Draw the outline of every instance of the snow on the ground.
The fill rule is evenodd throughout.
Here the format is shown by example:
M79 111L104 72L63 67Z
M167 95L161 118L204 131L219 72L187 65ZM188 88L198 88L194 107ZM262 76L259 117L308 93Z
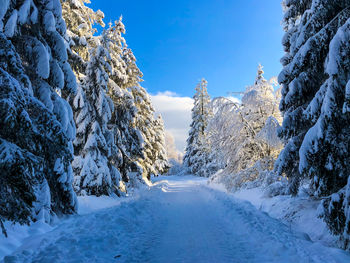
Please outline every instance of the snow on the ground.
M60 220L56 219L51 225L42 220L32 223L30 226L26 225L14 224L10 222L6 222L4 224L8 234L8 239L0 233L0 260L2 260L5 256L10 254L20 247L29 242L30 242L37 237L42 235L51 231L60 225L66 219ZM95 196L79 196L78 199L79 206L78 207L78 214L83 215L98 211L99 210L119 205L122 202L130 199L114 197L104 196L97 197Z
M106 196L98 196L100 197L92 196L78 196L78 214L82 215L87 214L103 209L108 208L119 205L123 201L125 201L125 198L112 197Z
M205 179L194 177L178 177L174 176L155 179L154 186L139 193L139 198L119 203L114 206L98 210L94 209L95 203L90 210L84 208L85 213L63 220L52 231L31 238L11 255L4 258L3 262L51 262L209 262L328 262L350 262L350 254L341 250L324 246L318 242L311 242L305 234L291 230L289 226L257 209L248 202L240 200L222 191L208 187Z
M41 220L34 223L30 226L17 224L19 223L14 224L10 222L5 222L4 224L8 235L8 239L0 233L0 260L6 255L10 254L23 244L25 240L29 237L31 237L43 234L52 230L53 227Z
M233 196L239 199L248 201L259 210L266 212L272 217L280 220L297 231L305 233L309 236L311 240L319 242L327 246L336 246L337 238L330 233L324 221L317 217L317 209L320 203L320 200L311 200L310 198L302 197L292 197L289 195L281 195L273 197L268 197L264 196L264 190L258 186L257 188L247 189L242 189L236 192L232 193ZM214 185L215 188L227 191L224 187L220 185Z

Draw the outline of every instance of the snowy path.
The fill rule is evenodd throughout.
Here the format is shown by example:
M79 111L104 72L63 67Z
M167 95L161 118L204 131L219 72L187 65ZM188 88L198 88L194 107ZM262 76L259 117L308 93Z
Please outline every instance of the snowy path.
M308 241L302 234L292 233L289 228L278 221L255 209L252 205L235 199L222 192L208 188L205 180L192 177L163 177L148 191L142 192L139 198L111 208L101 210L92 214L76 216L64 221L54 230L46 234L30 240L15 253L11 256L5 257L4 262L166 262L297 262L350 262L350 255L340 250L324 247L319 244Z

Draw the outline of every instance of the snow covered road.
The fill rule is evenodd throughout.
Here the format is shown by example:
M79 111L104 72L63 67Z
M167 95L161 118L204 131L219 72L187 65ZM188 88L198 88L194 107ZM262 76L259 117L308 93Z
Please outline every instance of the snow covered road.
M65 220L52 231L43 235L28 239L27 244L18 249L13 255L4 258L4 262L167 262L325 262L350 262L350 254L340 250L325 247L318 243L312 243L304 234L294 233L286 225L262 212L258 211L250 204L233 198L225 193L206 187L206 180L193 177L161 177L149 191L142 191L138 198L90 214L75 216Z

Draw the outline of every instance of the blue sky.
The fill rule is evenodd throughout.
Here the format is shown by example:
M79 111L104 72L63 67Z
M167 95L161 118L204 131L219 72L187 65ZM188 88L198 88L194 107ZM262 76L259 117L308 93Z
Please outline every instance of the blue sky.
M203 77L207 79L209 93L213 96L225 96L227 92L244 90L245 86L251 84L254 80L258 63L263 63L266 79L278 74L281 68L279 61L283 54L281 42L283 33L280 23L282 15L281 1L271 0L264 1L258 0L178 0L174 1L158 0L129 0L125 1L97 0L92 0L91 6L94 10L101 9L105 14L105 22L113 21L121 15L127 31L125 36L128 44L132 49L138 61L138 65L144 74L144 87L153 94L168 90L183 96L192 96L197 81Z
M142 85L152 94L151 98L157 112L162 114L167 132L174 136L178 151L183 152L186 145L186 141L191 120L192 97L197 83L203 77L208 80L208 90L211 97L222 96L227 96L229 92L243 91L247 85L253 84L259 62L264 66L266 80L278 75L281 69L280 60L283 54L281 41L283 34L281 24L282 14L281 0L178 0L174 1L158 0L126 0L122 1L112 0L92 0L91 6L94 10L101 9L105 14L105 22L115 21L123 14L123 21L126 27L126 41L133 51L138 61L138 65L144 74L144 81Z

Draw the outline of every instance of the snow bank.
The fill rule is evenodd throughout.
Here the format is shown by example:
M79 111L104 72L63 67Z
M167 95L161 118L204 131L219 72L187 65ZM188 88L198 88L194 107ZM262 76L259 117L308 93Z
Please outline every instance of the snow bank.
M10 254L25 243L27 238L31 238L45 233L50 231L55 228L44 222L44 220L40 220L28 226L26 225L14 224L8 221L4 223L6 230L7 230L8 238L1 234L0 235L0 260L2 260L4 256Z
M124 199L116 197L104 196L97 197L95 196L79 196L78 199L78 214L82 215L91 213L99 210L102 209L108 208L119 205Z
M4 223L6 229L8 234L8 238L1 234L0 235L0 261L7 255L11 254L19 248L25 245L33 242L33 240L40 240L40 235L47 233L54 230L61 224L68 220L74 216L68 218L62 219L57 220L50 225L43 220L40 220L34 223L29 226L26 225L14 224L8 221ZM97 197L95 196L79 196L78 199L78 214L83 215L90 214L98 211L99 210L109 208L120 205L123 201L124 202L128 200L133 200L136 198L124 198L104 196Z
M289 195L281 195L270 198L264 196L264 190L260 187L249 189L242 189L231 194L238 199L248 201L258 209L269 214L272 217L280 220L287 225L288 225L294 230L305 233L309 236L312 241L319 242L324 245L329 246L336 247L336 237L332 236L327 227L324 221L317 217L317 209L320 203L320 200L310 200L309 198L301 197L293 197ZM224 186L215 184L210 186L219 190L226 191Z

